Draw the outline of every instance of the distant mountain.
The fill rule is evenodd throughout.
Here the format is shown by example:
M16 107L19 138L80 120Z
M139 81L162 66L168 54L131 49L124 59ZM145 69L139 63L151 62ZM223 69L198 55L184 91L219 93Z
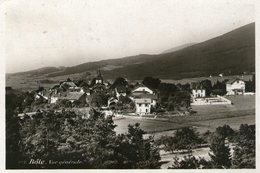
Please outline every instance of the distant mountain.
M45 67L33 70L23 72L13 73L14 74L21 75L25 75L23 74L28 75L34 76L41 75L50 74L54 72L63 71L66 67L61 66L59 67ZM13 74L11 73L10 73L11 75Z
M75 66L63 68L61 69L52 67L52 72L47 75L51 77L87 72L93 72L100 68L105 78L114 78L120 76L130 79L142 79L146 76L153 76L166 79L173 79L204 76L215 75L221 73L228 75L240 74L244 72L255 72L255 24L251 23L227 33L204 42L195 44L173 52L154 55L147 55L145 54L117 59L113 59L86 63ZM33 74L46 74L46 70L41 69L41 71L32 71Z
M169 53L177 51L183 49L187 47L189 47L197 43L188 43L186 44L185 44L175 47L168 49L162 52L162 54L167 53Z

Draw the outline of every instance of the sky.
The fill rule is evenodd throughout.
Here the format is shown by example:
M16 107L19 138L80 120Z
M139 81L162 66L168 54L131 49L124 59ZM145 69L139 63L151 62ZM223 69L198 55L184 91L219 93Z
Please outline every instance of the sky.
M167 49L194 42L201 42L223 34L239 27L255 21L255 8L253 0L181 0L110 0L12 0L8 0L4 2L5 8L5 48L6 72L10 73L30 70L48 66L71 66L87 62L128 56L142 54L158 54Z

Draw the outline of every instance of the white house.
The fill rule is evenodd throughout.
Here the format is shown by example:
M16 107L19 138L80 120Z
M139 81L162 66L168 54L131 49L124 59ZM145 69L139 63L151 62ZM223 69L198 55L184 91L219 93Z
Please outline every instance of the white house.
M141 115L150 114L151 112L152 100L149 98L135 98L134 100L136 108L136 114Z
M239 79L232 79L226 82L226 88L227 94L225 95L243 95L245 92L245 82L243 80Z
M205 89L192 89L192 94L194 98L206 97L204 96L206 96L206 92Z
M192 83L192 97L195 98L199 98L206 97L206 91L202 86L200 83Z
M150 89L144 85L143 84L139 84L139 85L135 87L132 91L132 93L145 93L154 94L154 92Z

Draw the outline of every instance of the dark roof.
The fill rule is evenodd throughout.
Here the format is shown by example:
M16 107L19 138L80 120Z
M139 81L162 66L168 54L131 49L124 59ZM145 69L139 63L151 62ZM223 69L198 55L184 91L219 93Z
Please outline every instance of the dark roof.
M237 78L233 79L231 79L226 82L226 84L232 84L237 81L240 80L240 81L244 81L244 80Z
M145 98L143 99L148 98L149 98L153 100L156 100L157 98L157 96L152 94L141 94L137 96L134 97L137 98Z
M69 100L76 100L80 99L84 94L85 96L85 93L79 92L70 92L64 97L60 97L60 99Z
M61 86L62 86L66 85L70 87L76 87L76 84L74 82L70 82L67 81L63 82L62 81Z

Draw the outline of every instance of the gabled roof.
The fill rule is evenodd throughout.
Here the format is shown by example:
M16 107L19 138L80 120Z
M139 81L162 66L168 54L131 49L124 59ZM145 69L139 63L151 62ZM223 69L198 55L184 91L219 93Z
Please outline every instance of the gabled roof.
M244 81L244 80L237 78L233 78L235 79L231 79L226 82L226 84L232 84L237 81Z
M75 83L74 82L64 81L66 82L62 82L61 85L62 86L66 85L70 87L77 87Z
M138 85L134 87L133 91L140 87L145 87L149 89L154 92L153 90L141 83L138 84Z
M79 92L69 92L65 97L61 97L60 99L69 100L77 100L81 98L85 93Z

